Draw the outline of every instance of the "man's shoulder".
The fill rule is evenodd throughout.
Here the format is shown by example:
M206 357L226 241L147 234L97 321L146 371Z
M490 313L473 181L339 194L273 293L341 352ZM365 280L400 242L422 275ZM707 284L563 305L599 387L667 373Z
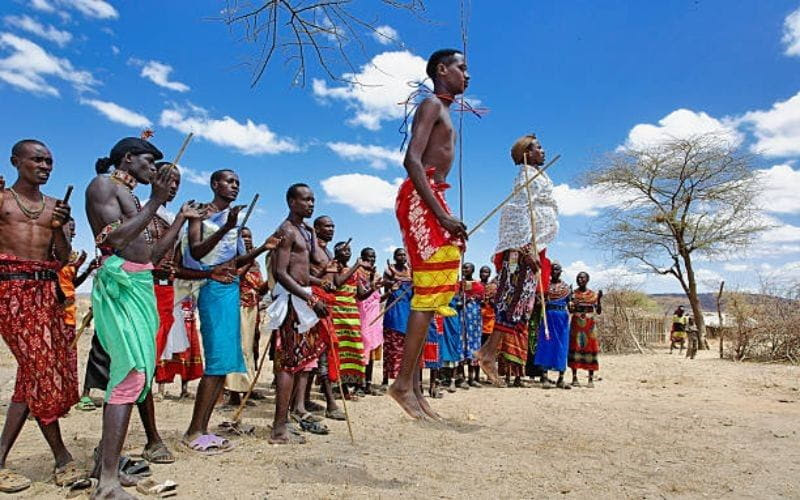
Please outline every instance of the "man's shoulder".
M110 176L102 174L100 174L91 180L86 189L86 194L93 193L110 193L115 191L117 184L111 181Z

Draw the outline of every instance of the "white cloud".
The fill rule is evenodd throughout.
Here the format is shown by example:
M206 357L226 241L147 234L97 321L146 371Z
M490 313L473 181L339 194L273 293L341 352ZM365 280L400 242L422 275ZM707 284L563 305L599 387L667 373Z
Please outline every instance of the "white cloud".
M772 217L763 217L767 223L773 226L759 236L759 244L768 243L781 243L800 242L800 227L784 222Z
M736 123L732 120L727 119L719 120L714 118L703 112L697 112L686 109L677 109L658 121L658 125L648 124L637 124L630 131L625 145L634 148L644 148L656 146L666 141L699 135L716 134L722 139L732 144L737 145L741 143L743 139L742 134L736 130Z
M112 53L115 55L119 55L120 51L120 50L116 45L112 45L111 48Z
M554 187L553 193L558 205L559 215L566 216L597 216L603 208L618 207L624 205L626 201L625 197L618 194L609 192L594 186L577 188L573 188L566 184L561 184Z
M144 78L148 79L157 85L165 88L179 92L185 92L190 90L189 86L181 82L173 81L169 81L169 76L173 69L171 66L157 61L151 60L146 62L132 59L129 62L135 65L141 65L142 69L140 75Z
M195 184L202 185L206 186L210 184L210 178L213 172L207 171L197 171L188 167L179 164L179 170L181 174L182 181L186 181Z
M581 260L578 260L568 264L561 261L562 269L562 280L568 283L575 283L575 279L579 272L587 272L590 276L590 288L595 289L606 288L611 285L638 288L645 284L648 275L638 271L635 267L622 265L610 266L597 266L589 264ZM549 257L553 260L557 260L551 256Z
M386 25L382 25L375 28L375 30L372 34L377 42L383 45L388 45L399 42L399 33L395 29L390 26Z
M117 10L109 3L103 0L58 0L59 3L77 10L88 17L99 19L115 19L119 17Z
M192 131L198 136L218 145L230 147L245 155L273 154L299 151L298 147L292 140L280 137L270 130L266 124L258 124L249 119L244 122L240 122L229 116L225 116L221 119L210 118L206 110L192 105L191 109L172 108L163 110L160 117L160 125L174 129L186 134Z
M43 12L52 13L56 12L56 8L47 0L31 0L30 5L33 9L38 10Z
M117 123L137 128L144 128L152 125L149 119L142 115L121 106L113 102L90 99L85 99L81 98L80 103L94 108L110 120Z
M397 178L392 183L372 175L354 173L352 174L336 175L322 180L321 184L324 191L332 202L346 205L352 207L358 214L373 214L394 209L396 194L403 179Z
M722 266L724 270L730 272L742 272L746 271L751 267L747 264L742 263L736 264L730 263L726 263Z
M768 169L758 170L757 175L763 190L759 203L765 211L776 213L796 214L800 212L800 176L800 170L794 170L790 164L775 165Z
M786 47L785 50L785 54L789 56L800 56L800 7L787 16L784 21L782 41Z
M752 151L762 153L767 156L780 157L800 155L800 92L786 100L777 102L767 111L753 111L746 113L741 117L740 122L751 127L756 138L756 142L750 146Z
M313 79L313 90L315 97L342 100L355 110L355 114L347 123L364 127L370 130L380 130L382 121L403 118L405 108L397 103L405 101L412 90L407 83L415 81L421 81L426 78L425 69L426 61L408 51L395 51L378 54L367 64L361 67L360 73L344 73L342 79L353 82L339 87L329 87L324 80Z
M1 33L0 38L0 48L11 52L9 56L0 60L0 79L11 85L34 93L55 96L60 95L58 90L47 81L46 77L55 77L68 82L79 91L85 91L89 90L98 83L88 71L76 70L69 60L53 56L36 43L9 33Z
M394 165L402 165L404 153L398 150L385 148L380 146L356 144L340 142L330 142L325 145L342 158L352 161L356 161L363 160L368 161L370 166L377 169L385 169L389 164Z
M705 288L705 292L719 287L719 283L724 280L723 276L718 272L709 269L701 268L697 268L695 271L695 277L700 289L701 288Z
M51 25L45 26L35 19L27 15L17 16L10 15L4 17L5 24L9 25L36 35L53 42L62 47L71 41L73 35L69 32L60 30Z

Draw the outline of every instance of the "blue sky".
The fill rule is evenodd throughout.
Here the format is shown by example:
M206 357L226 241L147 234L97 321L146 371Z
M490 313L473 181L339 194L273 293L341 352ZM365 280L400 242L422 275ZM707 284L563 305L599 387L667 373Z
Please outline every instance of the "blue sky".
M309 182L318 196L317 212L331 215L337 223L337 240L353 237L355 247L374 246L382 263L401 239L392 210L396 183L406 175L400 162L402 100L408 89L406 82L421 74L428 54L439 47L461 47L459 1L428 1L424 20L362 0L355 5L395 40L363 34L364 52L349 47L359 80L372 85L357 87L330 79L318 65L309 64L306 86L292 86L293 67L278 54L259 83L251 88L253 62L260 47L243 40L243 32L218 21L224 2L198 0L191 2L108 2L101 0L8 0L0 8L0 94L6 119L0 123L0 146L7 150L21 137L37 137L49 145L57 162L46 192L60 196L69 182L77 187L72 203L79 230L76 246L89 249L92 243L83 208L83 188L93 175L95 158L106 155L118 138L137 134L148 124L156 131L153 140L171 159L188 129L198 134L181 163L186 167L180 199L210 200L206 176L217 168L233 168L241 175L243 203L259 192L262 200L252 222L256 235L266 236L285 216L284 190L293 182ZM597 287L618 276L652 293L680 290L674 279L643 277L595 249L584 235L602 209L620 201L580 186L580 178L599 154L629 142L653 141L664 135L714 131L726 133L746 147L763 152L758 172L765 186L764 215L776 226L748 253L723 262L698 262L703 288L714 289L721 278L743 289L755 289L760 277L785 276L800 279L800 171L796 162L800 155L800 1L541 1L508 2L499 10L494 2L473 2L468 23L468 61L472 78L469 95L491 111L481 119L464 116L464 214L471 225L508 193L515 171L507 151L518 136L535 131L550 156L564 155L551 170L561 208L561 233L549 252L565 266L570 281L579 270L589 270ZM496 219L471 239L467 259L478 264L488 263L496 240ZM0 171L10 183L16 176L8 163ZM351 71L344 64L333 63L335 75ZM451 206L458 212L458 192L450 191ZM458 184L456 167L450 183Z

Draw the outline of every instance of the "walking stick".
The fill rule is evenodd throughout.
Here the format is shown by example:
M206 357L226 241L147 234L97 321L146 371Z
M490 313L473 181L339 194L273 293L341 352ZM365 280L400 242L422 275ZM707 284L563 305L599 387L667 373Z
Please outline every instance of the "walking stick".
M240 422L242 413L247 402L253 391L257 381L259 378L271 344L274 337L271 336L261 354L256 372L245 395L242 399L238 408L233 417L233 421L234 425L238 425Z
M505 205L523 188L527 188L530 183L545 172L547 169L560 159L561 155L557 155L543 167L532 177L526 181L524 185L516 186L508 196L498 205L493 209L476 224L472 228L468 233L468 237L474 233Z
M239 227L239 234L242 230L246 225L246 224L249 219L260 196L257 192L253 198L247 210L244 218L242 222Z
M91 308L84 316L81 322L81 324L71 345L69 349L75 349L80 338L85 330L90 324L93 318L93 312Z
M351 440L351 444L355 445L354 436L352 431L351 422L349 415L349 412L347 407L346 400L341 379L340 379L338 384L341 397L342 397L342 404L344 409L349 435Z
M173 162L167 168L177 167L180 160L186 149L194 136L193 132L190 132L186 137L183 142Z
M536 239L535 229L536 225L536 220L532 197L530 192L527 162L527 151L523 155L523 166L526 181L525 188L528 204L528 208L531 227L531 242L533 249L537 256L539 255ZM546 310L546 304L544 296L544 283L540 283L542 275L540 266L536 273L541 303L544 311L543 318L545 337L548 341L550 337L547 319ZM541 169L539 173L544 172Z
M399 295L389 304L385 308L379 315L370 322L368 326L371 326L379 320L391 309L404 297L409 294L413 290L413 286L405 290Z

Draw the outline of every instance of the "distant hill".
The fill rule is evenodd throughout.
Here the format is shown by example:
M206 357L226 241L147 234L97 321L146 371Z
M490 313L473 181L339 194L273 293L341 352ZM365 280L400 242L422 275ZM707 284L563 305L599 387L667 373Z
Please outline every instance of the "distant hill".
M688 298L683 294L647 294L662 307L663 311L672 311L680 305L683 305L685 309L690 310ZM716 294L710 293L701 293L699 296L701 307L704 311L716 311Z
M682 305L689 311L689 302L687 297L683 294L649 294L649 297L655 301L662 307L664 312L672 312L678 305ZM708 312L716 312L717 308L716 301L717 293L700 293L699 297L702 310ZM765 296L772 299L782 301L787 301L791 299L772 296ZM746 294L754 298L765 297L763 294ZM724 300L722 306L722 311L725 312Z

